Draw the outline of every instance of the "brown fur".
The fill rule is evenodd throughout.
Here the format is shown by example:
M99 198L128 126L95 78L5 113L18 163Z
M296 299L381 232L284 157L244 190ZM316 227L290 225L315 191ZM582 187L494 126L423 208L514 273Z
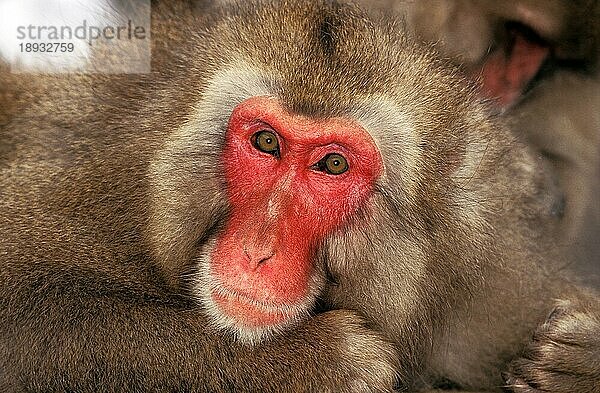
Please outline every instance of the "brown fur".
M564 216L561 222L558 242L565 250L572 268L590 285L600 286L600 244L597 240L600 235L600 207L597 196L600 190L600 117L597 110L600 98L600 76L598 65L600 57L600 2L587 0L555 0L549 1L527 0L494 1L452 0L429 0L410 2L395 0L358 0L372 8L405 15L413 32L421 39L434 43L445 56L451 56L462 68L471 69L479 65L491 49L504 44L504 23L517 21L532 28L549 44L551 53L540 76L534 80L522 100L503 114L512 128L542 154L553 170L565 198Z
M535 381L537 369L559 390L564 383L559 370L582 370L581 391L594 391L598 339L587 333L598 330L598 300L564 283L544 234L555 226L553 190L536 156L501 124L495 121L452 67L434 58L430 50L407 40L399 23L372 21L352 7L312 2L291 2L273 7L242 6L215 21L197 20L189 7L157 5L153 13L153 73L145 75L41 77L29 91L34 97L3 114L8 120L0 135L14 135L0 177L0 388L9 391L322 391L343 392L390 391L394 385L414 391L444 386L493 391L503 386L502 370L508 380ZM210 325L190 286L202 249L220 229L227 213L219 161L225 115L207 110L211 81L232 62L236 68L259 69L269 88L293 112L318 117L359 116L379 144L386 166L368 208L326 240L315 257L316 273L326 271L330 282L322 290L322 311L297 326L258 345L246 347ZM558 365L553 352L538 350L559 332L575 339L560 347ZM556 298L566 299L544 324ZM197 109L216 118L199 122ZM216 97L231 105L224 89ZM529 342L530 335L538 328L537 341ZM243 91L245 78L233 85ZM16 78L11 85L27 86Z

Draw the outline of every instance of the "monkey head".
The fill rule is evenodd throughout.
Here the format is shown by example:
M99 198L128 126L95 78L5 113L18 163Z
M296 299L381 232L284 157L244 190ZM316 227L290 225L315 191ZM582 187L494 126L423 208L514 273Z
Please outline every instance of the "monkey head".
M375 304L385 317L390 309L404 306L401 291L422 291L424 274L413 266L426 266L426 254L441 268L454 273L457 284L467 276L459 271L462 264L476 270L479 265L461 254L478 244L485 222L479 210L491 207L465 202L460 193L506 192L492 174L485 181L464 187L477 171L498 166L487 160L498 152L493 141L503 137L486 118L484 105L474 104L475 90L457 79L453 69L408 39L401 26L391 23L375 24L353 7L336 4L304 5L296 14L284 11L295 4L283 2L278 12L242 7L204 33L180 48L188 60L181 80L162 84L172 86L166 97L186 96L190 107L180 124L172 131L152 162L150 173L152 193L149 240L156 259L170 277L193 277L193 292L216 326L230 331L243 340L254 342L308 315L327 284L327 272L343 278L342 282L370 282L369 287L353 290L368 298L379 285L389 286L390 279L399 289L388 299L379 297L368 304ZM492 198L472 194L468 196L496 203ZM199 46L207 54L200 58L194 54ZM475 250L468 258L482 258Z

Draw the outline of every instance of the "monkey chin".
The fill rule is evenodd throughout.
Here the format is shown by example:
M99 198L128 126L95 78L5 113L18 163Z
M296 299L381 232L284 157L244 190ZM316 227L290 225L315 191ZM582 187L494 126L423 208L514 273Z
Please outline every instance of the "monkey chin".
M277 333L286 327L294 324L307 314L308 307L304 303L288 305L274 305L261 302L228 290L220 286L216 286L210 290L208 306L209 314L219 327L232 330L238 340L252 344L263 341L273 334Z
M260 343L281 332L287 328L296 324L301 320L309 316L311 308L315 301L316 297L313 291L300 302L291 304L279 304L262 302L226 288L218 280L210 271L209 257L205 254L200 259L199 269L195 287L195 293L203 307L212 325L218 329L232 334L237 341L251 345Z

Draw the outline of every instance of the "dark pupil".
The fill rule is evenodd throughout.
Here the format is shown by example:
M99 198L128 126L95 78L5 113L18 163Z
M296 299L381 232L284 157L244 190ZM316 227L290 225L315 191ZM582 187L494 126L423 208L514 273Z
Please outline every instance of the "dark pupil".
M262 137L262 139L263 143L261 144L263 148L271 150L274 146L274 140L271 136L263 134Z
M318 165L320 169L325 171L331 174L338 175L343 173L348 170L348 165L346 160L343 156L334 153L327 156L321 161L319 165Z
M266 153L272 154L276 154L278 151L278 142L274 134L268 131L262 131L255 134L254 139L254 146L259 150Z

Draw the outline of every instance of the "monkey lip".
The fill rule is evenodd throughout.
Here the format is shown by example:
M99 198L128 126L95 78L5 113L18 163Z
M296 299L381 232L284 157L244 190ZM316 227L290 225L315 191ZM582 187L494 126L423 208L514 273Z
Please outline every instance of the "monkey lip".
M254 327L256 328L270 326L279 325L298 315L300 312L301 305L295 304L282 304L266 303L224 288L220 286L211 290L211 297L217 307L227 316L235 320L237 324L247 327Z

